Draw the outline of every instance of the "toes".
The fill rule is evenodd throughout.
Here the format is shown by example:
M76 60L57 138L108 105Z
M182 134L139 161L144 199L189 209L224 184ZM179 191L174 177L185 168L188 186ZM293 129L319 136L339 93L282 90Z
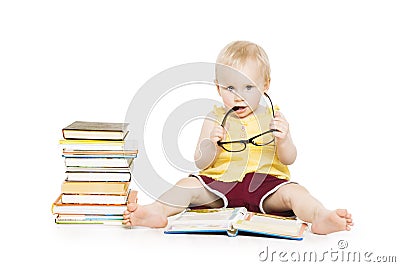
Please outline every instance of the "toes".
M130 203L128 204L127 205L127 210L130 212L132 212L136 210L138 206L138 204L136 203Z
M132 190L131 190L128 196L128 203L137 203L137 195L138 191Z
M342 217L346 217L348 214L347 210L345 209L337 209L336 212L338 216Z

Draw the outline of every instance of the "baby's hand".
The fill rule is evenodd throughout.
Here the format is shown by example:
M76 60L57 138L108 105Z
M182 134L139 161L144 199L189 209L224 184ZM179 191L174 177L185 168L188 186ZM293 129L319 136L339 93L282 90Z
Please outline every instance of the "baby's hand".
M281 140L283 140L288 136L289 130L289 124L283 115L280 111L276 111L275 113L275 117L271 120L270 127L270 129L275 129L279 131L274 131L273 133L275 137Z
M223 140L225 137L225 130L222 126L218 125L215 127L214 127L210 134L210 140L215 144L213 145L217 145L217 142Z

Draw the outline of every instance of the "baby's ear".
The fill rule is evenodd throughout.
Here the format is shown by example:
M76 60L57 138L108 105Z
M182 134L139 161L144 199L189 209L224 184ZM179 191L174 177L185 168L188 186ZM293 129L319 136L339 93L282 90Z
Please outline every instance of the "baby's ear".
M264 91L262 92L267 93L268 89L269 90L270 83L270 79L269 77L268 81L265 81L264 86Z
M217 88L218 93L221 97L221 91L220 93L221 89L221 88L217 80L214 81L214 82Z

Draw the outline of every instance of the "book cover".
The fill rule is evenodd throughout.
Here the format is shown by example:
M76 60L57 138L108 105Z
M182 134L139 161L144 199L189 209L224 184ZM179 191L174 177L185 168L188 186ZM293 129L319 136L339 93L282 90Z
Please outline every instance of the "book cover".
M69 150L63 150L63 156L97 156L108 157L115 156L119 157L130 156L136 156L138 152L138 150L73 150L67 151Z
M65 194L63 193L61 197L61 202L65 204L126 204L128 196L129 191L128 193L122 195L102 194Z
M82 151L92 151L96 150L101 151L107 150L106 151L112 150L110 151L130 151L128 150L136 151L138 147L137 140L100 140L86 139L88 140L80 139L60 139L59 142L60 146L63 150L68 152L71 151L81 150Z
M130 182L93 182L73 181L69 181L65 180L61 186L61 193L64 194L108 194L123 195L127 194L129 187Z
M86 215L122 215L126 209L126 204L107 204L109 205L103 204L69 204L61 202L61 194L53 203L51 209L53 214Z
M91 171L87 170L85 171L81 170L75 171L67 171L65 172L67 176L66 181L88 181L108 182L106 181L116 182L120 181L121 182L127 182L131 181L131 172L123 171L118 172L118 171L103 169L96 169Z
M108 158L100 157L64 157L65 165L67 167L129 167L132 163L134 159L134 157L112 157Z
M66 172L132 172L134 164L134 162L133 162L129 165L131 166L121 167L100 167L80 166L66 166L65 168Z
M302 240L304 232L307 227L306 224L294 218L283 217L279 216L250 212L243 206L238 208L206 209L195 210L197 209L187 209L170 222L164 232L167 234L184 234L207 233L225 233L230 236L235 236L239 234L245 234L269 237L281 238L295 240Z
M123 217L122 215L82 215L70 214L72 215L64 214L58 214L55 218L55 223L60 224L92 224L113 225L122 225Z
M66 139L89 139L112 140L123 140L128 132L128 123L122 123L100 122L76 121L62 129L63 137Z
M105 153L101 154L63 154L62 157L66 158L93 159L127 159L136 158L137 156L137 154L122 154L124 153L116 154Z

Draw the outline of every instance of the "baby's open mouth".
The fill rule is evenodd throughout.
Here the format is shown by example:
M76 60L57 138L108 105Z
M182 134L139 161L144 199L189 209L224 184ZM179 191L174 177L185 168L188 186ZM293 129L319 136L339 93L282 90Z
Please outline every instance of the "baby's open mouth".
M245 109L247 107L245 106L237 106L233 107L233 110L236 111L240 111Z

